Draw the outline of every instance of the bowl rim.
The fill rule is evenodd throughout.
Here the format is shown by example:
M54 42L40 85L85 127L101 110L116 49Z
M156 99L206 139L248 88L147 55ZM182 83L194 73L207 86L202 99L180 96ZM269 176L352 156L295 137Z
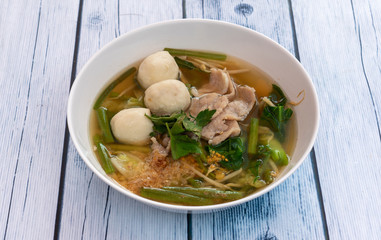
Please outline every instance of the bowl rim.
M133 199L158 208L173 211L198 213L208 211L217 211L239 205L259 197L270 191L285 181L289 176L295 172L304 161L307 156L310 152L316 139L320 122L319 107L318 98L316 90L310 77L299 61L287 50L282 46L270 38L261 33L249 28L232 23L219 20L203 19L193 18L195 19L178 19L159 22L147 25L130 31L114 39L101 48L93 55L87 61L76 77L71 87L68 100L67 115L67 122L71 138L77 151L84 162L100 179L119 192ZM74 133L74 125L72 114L73 109L75 105L73 100L77 87L79 81L87 70L95 59L110 48L117 42L121 41L131 35L137 34L148 31L153 28L174 24L181 24L184 23L190 23L201 24L206 23L210 24L223 25L243 31L249 32L266 41L278 50L289 57L291 62L305 78L311 90L313 108L316 115L316 124L312 130L312 135L303 154L300 158L289 170L289 171L272 183L250 195L234 201L219 204L200 206L187 206L164 203L148 199L131 192L127 189L118 184L118 183L99 172L97 168L90 162L82 148L77 137Z

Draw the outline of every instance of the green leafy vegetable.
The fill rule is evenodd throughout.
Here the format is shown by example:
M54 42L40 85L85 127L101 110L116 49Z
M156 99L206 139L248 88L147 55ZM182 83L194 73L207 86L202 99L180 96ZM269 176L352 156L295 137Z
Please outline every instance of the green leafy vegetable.
M164 51L168 51L171 55L186 56L190 56L203 58L215 60L222 60L222 61L226 60L227 56L225 54L217 53L213 53L197 51L188 50L178 49L168 48L164 48Z
M186 131L184 130L183 126L183 122L186 117L186 115L184 114L180 116L179 117L177 120L173 125L171 129L171 133L174 134L180 134Z
M293 113L293 112L290 108L286 109L285 108L284 106L275 106L277 107L266 106L263 111L261 117L261 125L267 126L272 130L273 130L277 138L282 142L284 141L286 132L286 125L288 121L291 117Z
M269 157L271 153L271 149L269 145L258 145L257 150L257 158L265 160Z
M273 89L270 95L269 94L269 99L274 103L275 107L271 106L266 106L263 110L260 120L261 120L261 125L267 126L273 131L280 142L284 142L286 131L286 127L288 120L292 117L293 112L290 108L286 108L287 99L284 94L282 90L277 85L273 84Z
M265 162L270 158L271 152L272 151L269 145L264 145L261 144L257 145L257 152L255 156L251 160L249 163L248 170L253 174L254 178L253 182L254 184L257 180L261 179L262 171L262 167L264 163Z
M187 131L194 132L199 138L201 135L202 126L201 128L199 125L198 126L194 119L193 120L189 118L185 118L183 121L183 125L184 127Z
M169 116L158 116L154 115L150 116L146 115L146 117L150 119L153 123L153 124L157 125L161 125L165 126L166 123L172 123L176 122L178 118L184 114L183 112L177 112L179 113L174 113Z
M207 125L210 121L216 110L211 110L205 109L198 114L196 118L185 118L183 122L183 124L186 130L192 132L198 136L199 137L201 137L202 128Z
M170 137L171 151L173 159L177 160L178 159L193 153L202 154L201 143L196 140L192 139L188 136L186 135L176 134L172 133L171 129L169 127L167 123L166 126Z
M262 159L258 159L254 161L252 161L250 162L248 170L255 176L253 182L254 184L259 178L260 180L260 168L263 164L263 160Z
M153 127L154 133L152 134L150 134L154 136L156 132L157 133L162 134L167 132L166 124L168 124L170 128L171 127L177 122L178 118L179 118L186 114L182 112L178 112L180 113L173 113L172 115L168 116L158 116L154 115L150 116L146 115L146 117L150 119L154 125Z
M274 84L272 85L273 89L270 95L269 94L269 99L277 106L285 106L287 102L287 99L284 94L280 87Z
M249 135L248 154L249 152L249 163L247 169L247 178L251 181L250 185L259 188L271 183L273 181L276 174L272 166L274 161L278 166L283 166L288 164L289 158L281 144L285 139L287 123L292 116L293 112L290 108L286 108L287 99L281 89L276 85L272 85L273 89L271 93L268 97L275 106L266 105L261 114L259 121L259 125L269 127L264 130L263 128L259 132L259 126L255 126L257 124L253 118L250 124Z
M206 126L210 121L212 117L216 111L217 110L212 110L206 109L202 111L197 115L197 116L195 120L197 124L198 125L202 127Z
M243 157L244 145L242 139L238 137L234 137L236 138L229 138L221 143L217 145L213 146L208 144L207 148L209 152L212 150L224 156L229 160L227 161L220 161L219 164L225 168L231 170L237 170L242 167L243 161Z
M191 117L187 117L184 112L175 113L169 116L156 116L154 115L150 116L146 115L146 117L150 119L153 123L154 127L153 126L154 131L160 134L167 133L166 123L171 129L173 134L179 134L185 131L192 132L200 138L202 129L202 128L208 124L216 110L211 110L205 109L198 114L196 118Z
M155 135L155 132L161 134L166 133L170 136L172 157L175 159L178 159L184 156L191 154L200 154L201 158L205 158L202 148L201 143L199 140L201 133L203 127L209 123L212 117L216 110L211 111L207 109L198 114L196 118L189 117L183 112L175 113L169 116L157 116L153 115L151 116L145 115L154 123L154 131L153 135ZM193 133L199 138L197 139L192 139L185 133Z
M186 68L192 70L196 69L199 70L193 63L182 59L178 57L174 57L175 60L178 66L181 67Z

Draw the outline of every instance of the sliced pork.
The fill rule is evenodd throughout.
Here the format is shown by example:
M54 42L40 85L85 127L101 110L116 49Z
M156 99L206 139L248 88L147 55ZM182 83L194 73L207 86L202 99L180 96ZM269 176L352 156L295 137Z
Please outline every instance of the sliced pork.
M201 135L203 139L207 140L209 144L216 145L223 141L229 137L238 136L240 133L240 128L237 121L243 121L248 115L254 106L256 99L254 88L247 86L238 85L234 83L226 71L218 69L212 69L210 78L210 82L198 91L201 96L193 98L188 112L193 116L197 116L198 113L206 109L212 110L216 110L211 122L203 128ZM209 93L212 91L216 91L218 88L218 92ZM215 85L220 84L219 86L213 86L213 82ZM208 93L202 95L203 91Z
M212 68L211 70L209 82L197 90L199 94L202 95L206 93L214 93L223 94L227 93L231 80L229 75L227 72L220 69Z
M206 109L212 110L216 110L216 113L214 114L212 119L219 115L228 104L229 103L228 98L224 96L216 93L209 93L197 98L193 98L189 109L189 113L193 116L195 117L202 111Z
M222 134L218 135L217 135L207 142L210 144L215 145L216 145L220 143L226 139L230 137L234 137L239 135L241 131L241 130L237 121L235 121L227 120L226 122L225 120L225 125L229 126L228 127Z

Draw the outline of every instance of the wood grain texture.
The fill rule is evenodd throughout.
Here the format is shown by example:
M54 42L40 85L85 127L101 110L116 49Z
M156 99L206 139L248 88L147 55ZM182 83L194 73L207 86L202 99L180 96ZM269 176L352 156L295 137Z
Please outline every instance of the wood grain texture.
M163 21L175 19L179 19L183 18L182 0L167 0L163 1L147 0L143 0L141 1L120 1L119 7L120 25L120 31L122 34L134 29L150 24Z
M111 0L71 0L59 1L37 0L2 0L0 11L0 154L3 158L0 162L0 238L5 239L104 239L259 239L322 239L327 236L324 229L326 214L329 237L333 239L378 239L381 232L381 193L380 183L381 130L381 5L380 1L344 0L338 1L322 0L312 1L294 0L284 1L272 0L266 1L168 0L164 1L144 0L125 1ZM191 215L177 214L158 210L132 200L113 190L95 176L82 161L71 142L66 141L63 154L66 106L73 62L73 54L76 38L78 42L78 61L74 62L74 69L80 70L89 58L104 45L119 35L147 24L181 17L219 19L245 26L263 33L300 57L302 63L310 74L318 91L321 108L321 125L312 158L316 158L318 170L310 156L291 177L271 192L251 202L216 213ZM76 36L78 11L83 1L83 10L80 20L80 33ZM64 157L61 196L57 204L62 163L62 153ZM319 202L319 185L316 174L320 180L323 202ZM297 43L293 41L292 23L294 23ZM56 233L54 237L56 213L58 211Z
M275 189L259 198L247 203L228 210L215 213L195 215L192 216L192 238L197 239L302 239L323 239L325 236L321 212L311 158L308 157L299 169L287 180ZM188 1L186 1L187 17L201 17L228 21L254 29L268 36L279 43L294 54L294 46L289 7L286 1L248 1L244 3L240 1Z
M315 147L319 175L321 183L329 235L333 239L378 239L381 232L380 220L381 216L381 188L379 187L381 167L380 163L381 149L379 126L380 100L380 51L378 47L380 43L380 25L379 16L381 4L370 3L362 1L331 1L327 0L309 1L292 0L293 11L301 61L311 76L317 89L321 108L321 122L318 136Z
M1 1L0 16L0 29L2 33L0 37L0 94L1 98L0 105L0 154L3 158L0 162L0 238L5 239L46 239L53 238L61 164L65 127L66 103L70 82L70 74L72 66L75 32L78 4L78 0L64 1L45 1L41 0L15 1L6 1Z
M373 1L368 1L365 5L363 1L353 0L352 5L354 24L357 31L360 48L361 66L362 64L363 73L368 85L369 91L371 95L372 102L375 112L378 125L378 132L381 140L381 82L381 19L381 4L377 4Z
M63 194L59 234L59 239L185 239L187 235L187 215L171 213L150 207L130 199L109 187L104 183L88 169L80 158L70 140ZM181 1L117 1L111 0L105 1L90 1L84 0L83 6L79 49L77 66L79 70L94 53L111 40L120 35L137 27L150 23L169 19L182 17Z

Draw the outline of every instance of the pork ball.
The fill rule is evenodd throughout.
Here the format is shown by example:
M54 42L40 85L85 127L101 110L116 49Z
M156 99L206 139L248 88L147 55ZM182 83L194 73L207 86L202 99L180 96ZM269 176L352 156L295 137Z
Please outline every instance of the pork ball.
M160 51L151 55L144 59L142 63L140 64L137 78L141 86L146 89L153 84L167 79L175 79L178 77L179 69L173 57L166 51Z
M149 143L150 136L149 135L153 130L153 125L151 121L144 115L146 114L150 116L150 110L146 108L132 108L128 109L125 109L119 112L112 118L110 123L112 131L114 136L119 142L127 144L136 145L144 145Z
M185 84L178 80L173 79L169 79L154 84L147 88L145 92L144 102L146 106L150 109L152 113L162 116L165 115L169 115L175 112L182 110L186 110L190 104L191 97Z

